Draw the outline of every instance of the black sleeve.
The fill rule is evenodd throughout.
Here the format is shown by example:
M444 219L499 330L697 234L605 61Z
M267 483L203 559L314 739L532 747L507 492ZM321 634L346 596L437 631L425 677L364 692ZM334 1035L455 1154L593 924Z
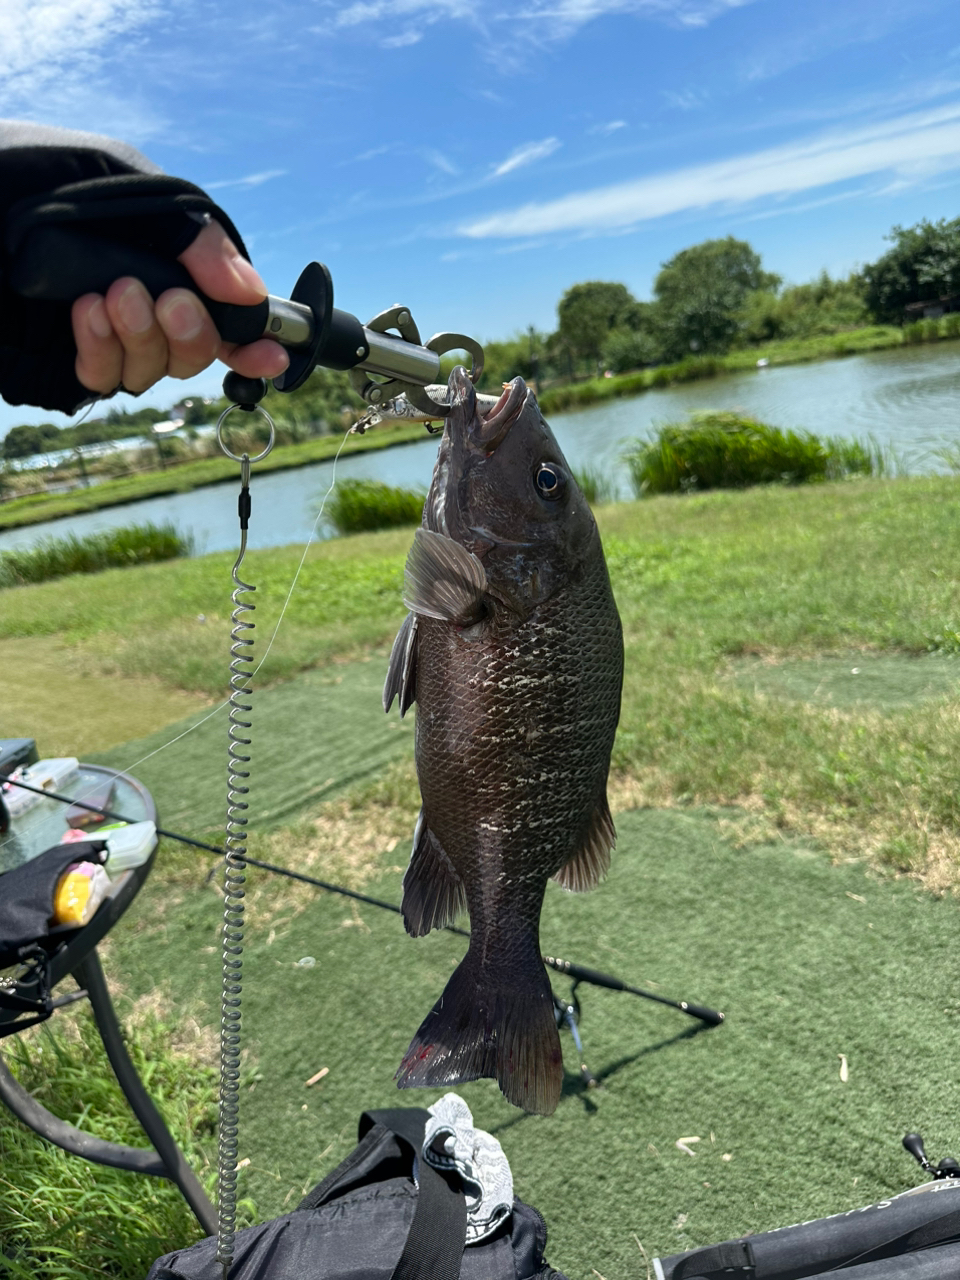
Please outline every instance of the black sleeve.
M231 220L195 185L167 175L129 145L98 135L14 121L0 121L0 394L9 404L28 404L69 413L98 398L77 380L74 370L76 353L71 324L71 301L54 302L21 296L13 287L19 255L23 253L33 230L51 225L72 227L106 240L174 259L188 247L206 221L215 216L246 257L245 247Z

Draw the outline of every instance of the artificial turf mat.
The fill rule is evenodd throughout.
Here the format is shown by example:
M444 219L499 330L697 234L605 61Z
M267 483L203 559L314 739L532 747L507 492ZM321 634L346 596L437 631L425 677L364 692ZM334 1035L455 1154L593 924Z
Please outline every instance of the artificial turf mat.
M960 988L957 981L958 902L926 895L910 880L879 880L858 865L831 866L823 854L799 843L737 848L725 838L722 815L690 810L645 810L618 815L620 839L608 881L590 895L573 897L550 885L541 924L543 948L667 994L725 1009L727 1024L705 1031L681 1013L623 994L582 986L584 1056L603 1087L587 1093L580 1087L572 1041L563 1036L568 1075L559 1108L552 1118L528 1117L508 1106L490 1080L459 1086L480 1125L499 1135L514 1171L516 1193L543 1211L551 1234L547 1257L574 1280L648 1276L635 1236L651 1256L857 1206L923 1180L899 1144L904 1131L920 1129L934 1158L960 1151L960 1084L953 1066L960 1056ZM442 932L414 942L393 915L320 893L304 905L303 890L274 879L250 904L243 1005L247 1062L240 1155L251 1162L242 1176L262 1218L283 1211L352 1147L361 1110L403 1103L428 1105L436 1091L397 1093L391 1079L407 1044L463 950L463 940ZM131 996L166 990L177 1015L215 1024L220 963L214 948L221 903L213 887L191 889L179 905L149 883L110 942L108 973ZM401 876L386 872L370 891L396 901ZM325 1065L330 1073L311 1089L304 1083ZM674 1144L697 1136L692 1158ZM840 1081L840 1054L849 1060L849 1081ZM166 848L163 858L192 857ZM558 993L569 985L554 974Z
M257 830L269 830L292 820L303 810L378 772L399 754L412 751L412 717L385 716L380 702L387 661L368 660L310 670L293 679L253 693L253 779L251 797ZM209 710L164 727L160 732L89 757L93 762L129 770L153 793L162 824L172 830L195 831L223 825L226 805L227 709L209 718ZM199 727L178 741L172 741L196 723ZM168 742L173 745L155 755L150 754Z
M735 678L741 686L755 693L841 709L867 706L880 710L894 710L916 705L926 700L947 695L955 697L960 686L960 663L952 656L913 656L903 653L875 654L853 653L774 662L751 659L735 664Z

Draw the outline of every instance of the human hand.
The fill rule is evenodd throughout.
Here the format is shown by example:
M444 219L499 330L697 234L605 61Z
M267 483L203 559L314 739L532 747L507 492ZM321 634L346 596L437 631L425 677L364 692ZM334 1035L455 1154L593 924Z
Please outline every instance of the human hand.
M155 302L139 280L127 277L116 280L104 296L92 293L75 300L71 311L76 350L76 378L89 390L108 396L121 384L125 390L138 394L166 376L184 380L202 371L217 358L246 377L276 377L288 367L289 357L281 345L266 338L241 346L222 341L205 307L194 293L184 288L167 289ZM268 294L259 274L239 252L217 222L209 222L179 258L204 294L215 300L240 305L255 305Z

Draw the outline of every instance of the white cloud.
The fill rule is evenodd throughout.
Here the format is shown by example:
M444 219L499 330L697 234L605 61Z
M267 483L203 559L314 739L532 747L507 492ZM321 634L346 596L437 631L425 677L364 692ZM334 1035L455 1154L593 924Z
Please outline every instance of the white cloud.
M668 23L675 26L702 27L728 11L755 2L751 0L508 0L494 12L482 13L473 0L355 0L336 13L329 26L341 30L368 26L381 28L393 22L404 26L404 33L386 37L394 48L406 43L416 29L409 26L411 20L426 27L442 21L463 21L476 28L503 26L539 43L552 43L567 38L592 21L613 14L627 14Z
M288 170L284 169L274 169L253 173L239 178L205 183L204 187L207 191L230 188L253 188L273 179L287 174Z
M937 110L907 115L868 127L833 133L726 160L649 176L632 181L575 193L550 201L528 204L461 225L460 234L473 238L510 238L564 232L611 232L656 218L718 204L740 205L765 197L783 197L856 178L885 174L907 181L919 181L933 173L960 168L960 103Z
M494 176L502 176L517 169L528 165L548 156L553 153L562 145L556 137L551 137L541 141L524 144L513 151L507 158L494 168Z
M620 119L619 119L593 126L588 132L593 135L609 135L623 128L627 127L627 121Z
M135 143L158 131L163 125L157 113L137 100L123 101L122 92L105 90L95 83L110 45L120 38L128 41L161 11L158 0L1 0L0 5L0 58L3 68L0 90L0 110L34 119L54 121L111 133L118 118L124 120L124 138Z
M698 90L687 89L678 91L672 90L663 91L663 96L669 106L685 111L695 110L703 106L708 96L704 90Z
M382 48L399 48L411 46L421 41L423 37L421 32L409 30L407 32L383 39L380 43Z
M421 152L424 159L435 168L444 173L451 176L455 176L459 174L460 170L448 157L438 150L430 148L425 148Z

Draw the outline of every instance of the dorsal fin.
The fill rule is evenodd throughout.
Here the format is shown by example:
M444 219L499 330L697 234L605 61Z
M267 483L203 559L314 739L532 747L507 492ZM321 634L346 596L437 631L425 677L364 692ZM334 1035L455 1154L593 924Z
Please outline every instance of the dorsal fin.
M407 607L415 613L464 626L479 621L484 615L483 597L487 590L487 577L483 566L478 558L452 539L424 528L418 528L406 562L403 598Z
M607 872L610 865L610 851L615 846L616 833L605 792L595 809L586 835L579 849L552 878L565 889L575 892L584 892L595 887Z

